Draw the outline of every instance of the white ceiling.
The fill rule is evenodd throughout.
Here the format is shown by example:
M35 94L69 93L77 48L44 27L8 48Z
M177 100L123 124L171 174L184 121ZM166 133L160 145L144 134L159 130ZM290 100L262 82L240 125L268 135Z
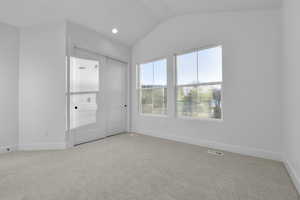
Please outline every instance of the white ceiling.
M58 20L67 19L91 28L101 33L114 38L128 45L132 45L140 38L152 30L154 26L170 17L189 13L200 12L208 12L238 10L279 8L281 5L281 0L0 0L0 21L20 27L30 26L35 24L39 24ZM111 28L116 27L120 30L117 35L111 35Z

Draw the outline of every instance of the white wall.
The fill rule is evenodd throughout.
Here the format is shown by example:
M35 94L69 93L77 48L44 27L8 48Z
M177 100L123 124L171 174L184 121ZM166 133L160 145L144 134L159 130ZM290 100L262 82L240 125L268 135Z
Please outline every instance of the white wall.
M283 93L282 98L283 106L283 127L282 131L284 142L284 155L286 163L291 175L298 190L300 193L300 131L300 127L299 118L300 108L299 104L300 100L300 92L299 88L300 82L299 76L300 72L300 61L299 57L300 53L299 49L300 43L300 11L300 0L285 0L283 8L283 23L284 35L283 39L284 45L282 75L283 73L283 85L282 89Z
M133 47L131 75L132 101L132 131L192 143L203 145L246 154L276 159L280 159L281 155L280 120L280 95L279 70L281 50L280 11L265 10L259 11L206 14L197 14L175 17L161 24ZM138 112L138 99L136 89L136 63L147 61L164 56L168 57L169 65L169 71L172 72L173 53L214 44L223 45L224 64L223 69L223 100L224 122L201 120L184 120L175 118L174 101L168 101L169 117L159 117L141 116ZM169 100L174 94L174 88L169 87L168 96ZM169 86L173 83L172 76L169 76Z
M54 24L40 25L32 27L21 29L20 50L19 100L19 139L20 149L49 149L64 148L65 144L65 92L65 65L66 59L65 55L66 45L66 28L65 23L52 23Z
M12 150L16 149L18 141L18 77L19 69L18 71L19 57L19 32L17 28L4 24L0 23L0 92L0 152L5 152L7 147Z
M71 45L77 45L77 46L91 50L107 56L109 56L120 59L121 60L129 62L131 58L131 48L125 45L104 36L99 33L84 26L70 22L68 22L67 25L67 34Z

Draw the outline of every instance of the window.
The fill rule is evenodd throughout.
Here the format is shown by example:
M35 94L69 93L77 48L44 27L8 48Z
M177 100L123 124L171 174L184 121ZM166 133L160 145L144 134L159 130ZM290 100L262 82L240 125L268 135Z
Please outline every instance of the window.
M140 112L144 114L150 114L165 115L167 112L167 60L165 59L159 60L139 65L139 94L140 108Z
M176 94L176 108L177 116L188 117L222 119L222 103L221 105L222 93L222 46L216 47L192 52L176 56L176 69L177 75Z

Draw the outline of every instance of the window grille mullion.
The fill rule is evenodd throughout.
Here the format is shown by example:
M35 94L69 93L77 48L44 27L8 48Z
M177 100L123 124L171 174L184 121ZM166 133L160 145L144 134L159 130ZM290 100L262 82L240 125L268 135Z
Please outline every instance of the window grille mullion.
M198 66L199 68L198 63L198 51L196 52L197 54L197 66L196 64L197 68L197 83L199 83L199 73L198 75L199 71Z

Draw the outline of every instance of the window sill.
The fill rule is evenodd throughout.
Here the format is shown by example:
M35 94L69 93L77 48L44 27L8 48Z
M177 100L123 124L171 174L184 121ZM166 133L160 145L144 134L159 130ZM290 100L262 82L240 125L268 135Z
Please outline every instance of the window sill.
M194 117L181 116L177 116L176 119L186 120L197 121L212 122L216 122L221 123L225 120L223 118L221 119L208 118Z
M147 114L139 113L140 116L145 117L152 117L167 118L168 116L168 114Z
M166 115L152 114L147 114L139 113L140 118L141 117L145 117L162 118L167 118L179 120L184 120L195 121L210 122L214 122L221 123L225 120L223 118L221 119L208 118L194 117L188 117L182 116L170 117L167 113Z

